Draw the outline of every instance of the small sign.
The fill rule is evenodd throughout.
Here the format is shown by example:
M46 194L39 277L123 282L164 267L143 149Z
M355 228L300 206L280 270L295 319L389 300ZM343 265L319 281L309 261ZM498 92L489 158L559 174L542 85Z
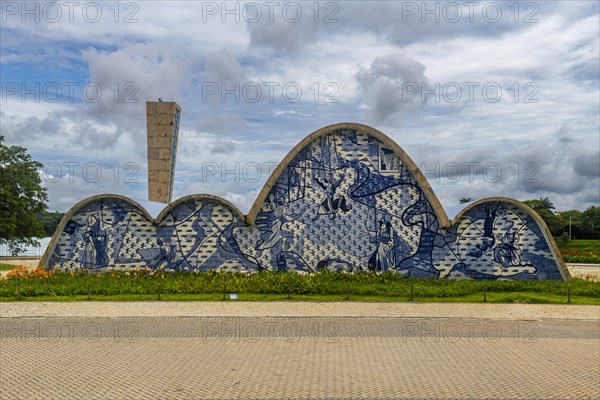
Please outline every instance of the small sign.
M238 294L232 293L234 294L229 294L230 299L235 300L239 299L238 298Z

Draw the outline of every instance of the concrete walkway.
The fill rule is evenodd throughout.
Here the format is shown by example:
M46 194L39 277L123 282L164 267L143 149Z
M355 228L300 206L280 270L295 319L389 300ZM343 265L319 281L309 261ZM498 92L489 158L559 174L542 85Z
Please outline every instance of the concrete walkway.
M419 318L470 318L493 319L532 320L559 319L564 320L600 320L600 306L592 305L504 304L452 303L396 303L338 302L298 302L236 302L231 300L226 302L172 302L166 301L136 302L18 302L0 303L0 317L20 318L93 317L108 317L113 318L134 317L296 317Z
M600 282L600 264L567 264L570 273L573 278L579 278L593 281Z
M314 399L600 399L600 328L598 306L584 306L460 304L304 303L271 302L267 303L202 302L194 303L158 302L136 303L71 302L67 303L0 303L0 396L2 400L159 399L163 400L308 398Z

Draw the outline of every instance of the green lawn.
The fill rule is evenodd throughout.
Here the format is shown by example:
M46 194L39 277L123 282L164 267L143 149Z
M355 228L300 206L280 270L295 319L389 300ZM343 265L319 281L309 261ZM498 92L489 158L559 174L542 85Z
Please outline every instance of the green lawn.
M557 244L561 252L563 258L566 263L573 263L596 264L600 263L600 240L572 240L565 244L561 244L559 240Z
M391 272L383 273L366 272L352 274L329 272L302 275L294 273L260 272L253 274L207 272L198 274L184 273L172 273L164 271L114 272L102 274L92 274L84 272L71 273L35 271L0 281L0 301L15 301L19 292L20 298L30 300L86 300L89 289L93 300L137 301L157 299L159 289L163 300L193 300L197 301L222 300L225 294L238 293L240 301L266 301L291 300L341 301L349 297L349 301L409 301L412 293L414 301L482 302L484 290L487 294L487 301L510 303L516 302L561 304L566 302L570 291L573 303L584 304L600 304L600 283L577 279L568 282L556 281L494 281L419 279L407 279Z
M8 271L18 266L15 265L9 264L6 264L0 263L0 271Z
M259 301L290 301L294 302L313 301L330 302L334 301L363 302L410 302L410 297L390 296L364 295L358 296L352 295L348 298L338 295L292 295L272 294L238 293L238 300L230 300L228 294L224 300L222 294L169 294L161 295L161 301L223 301L231 302L238 301L244 302ZM529 292L493 293L487 292L486 297L487 303L553 304L568 304L568 297L563 295L537 293ZM414 298L411 302L420 303L438 302L443 303L483 303L483 292L464 296L448 297L434 297ZM123 294L125 295L91 295L91 301L158 301L157 295ZM60 296L46 296L22 297L18 299L4 297L0 298L0 302L29 301L61 301L88 301L87 295ZM600 305L600 298L588 296L571 296L571 304L584 305Z
M581 240L577 239L575 240L571 240L566 244L562 244L558 241L557 244L558 248L562 251L573 252L579 250L580 253L587 252L593 252L597 253L600 252L600 240Z

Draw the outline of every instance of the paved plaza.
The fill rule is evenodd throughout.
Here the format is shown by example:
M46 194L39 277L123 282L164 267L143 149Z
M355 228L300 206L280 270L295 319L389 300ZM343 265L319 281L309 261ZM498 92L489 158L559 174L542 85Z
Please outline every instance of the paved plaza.
M0 303L0 399L178 399L275 398L520 399L600 399L600 308L593 306L478 305L351 303L170 303L166 302L126 303L77 302L73 303Z

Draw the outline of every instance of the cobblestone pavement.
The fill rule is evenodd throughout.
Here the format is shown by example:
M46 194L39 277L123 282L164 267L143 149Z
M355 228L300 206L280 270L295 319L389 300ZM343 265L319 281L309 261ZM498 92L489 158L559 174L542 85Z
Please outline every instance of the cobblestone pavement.
M598 320L520 320L476 318L260 317L165 317L99 318L95 317L0 318L0 399L144 399L265 398L362 398L579 399L600 399L600 324Z

